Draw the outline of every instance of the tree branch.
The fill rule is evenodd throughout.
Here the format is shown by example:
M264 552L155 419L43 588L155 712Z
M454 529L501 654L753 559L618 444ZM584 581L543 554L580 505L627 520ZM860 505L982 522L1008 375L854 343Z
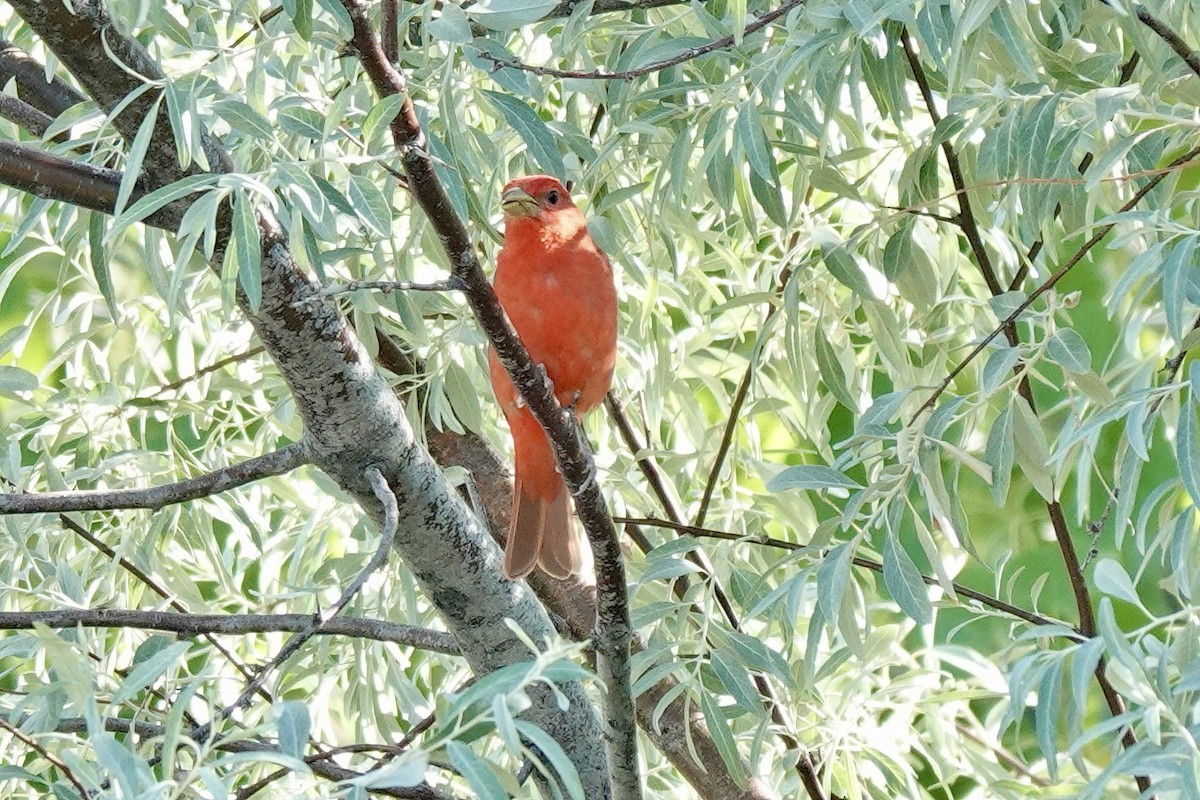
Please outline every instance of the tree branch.
M69 108L87 100L84 96L69 85L57 78L47 80L45 66L34 59L27 53L6 40L0 39L0 87L15 78L19 94L24 100L49 118L56 117Z
M312 625L313 616L309 614L202 614L116 609L71 609L48 611L0 612L0 630L30 629L42 625L52 628L129 628L171 632L186 636L205 634L245 635L258 633L299 632ZM451 635L443 632L383 620L340 616L328 620L315 631L315 635L352 637L384 642L450 655L460 655L459 648Z
M1050 278L1040 285L1012 312L968 353L949 373L909 420L910 427L922 413L931 409L941 395L961 372L1009 325L1013 324L1034 302L1051 289L1071 270L1080 263L1091 249L1105 238L1115 227L1117 223L1107 223L1099 228ZM1172 161L1166 169L1158 173L1136 192L1132 198L1120 207L1118 213L1126 212L1133 208L1176 167L1189 162L1200 156L1200 147L1196 147Z
M0 116L12 122L22 129L38 137L42 137L52 123L53 119L30 104L17 98L7 94L0 93Z
M0 494L0 515L139 509L159 510L164 507L218 494L258 480L283 474L311 461L304 441L288 445L276 451L204 475L170 484L142 489L76 490L34 493Z
M407 97L390 127L409 181L409 189L440 238L476 318L530 410L549 436L564 480L575 499L577 509L592 548L597 576L597 619L594 641L597 657L597 672L605 686L604 742L614 795L619 800L641 798L641 789L637 753L635 714L629 664L631 636L625 573L616 532L597 481L591 452L573 413L563 412L542 369L534 365L506 318L480 266L468 234L435 173L412 102ZM341 0L351 18L354 34L352 45L380 97L408 94L404 78L388 61L367 17L367 9L362 0Z
M1198 77L1200 77L1200 55L1184 41L1182 37L1164 22L1153 15L1143 5L1137 4L1135 8L1137 18L1168 44L1171 48ZM1104 4L1109 4L1108 0L1103 0Z
M493 72L507 67L541 76L587 80L629 80L655 73L700 57L712 52L730 48L740 41L740 37L731 34L698 46L687 48L677 55L630 70L612 72L603 70L590 71L566 70L530 65L519 61L502 58L486 52L479 52L478 57L493 64ZM745 26L742 36L750 35L765 27L786 14L804 4L807 0L788 0L782 6L764 14Z

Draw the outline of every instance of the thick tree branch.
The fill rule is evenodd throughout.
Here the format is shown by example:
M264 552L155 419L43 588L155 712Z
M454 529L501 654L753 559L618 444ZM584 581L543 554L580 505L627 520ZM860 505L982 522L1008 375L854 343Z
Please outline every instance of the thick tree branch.
M56 117L69 108L87 100L77 90L57 78L47 80L45 66L34 59L22 49L0 38L0 87L15 79L20 97L49 118Z
M247 635L256 633L299 632L312 625L313 617L308 614L201 614L115 609L68 609L51 611L0 612L0 630L33 629L37 624L53 628L93 627L98 628L128 628L172 632L185 636L205 634ZM382 620L340 616L327 620L315 631L315 635L352 637L392 643L403 646L451 655L459 655L459 650L452 636L443 632Z
M36 196L70 203L85 208L106 213L113 213L122 174L118 171L69 160L35 148L0 139L0 183L4 184ZM175 203L156 212L144 220L145 224L172 230L176 228L185 207ZM129 201L134 202L146 193L136 186Z
M309 462L310 458L302 441L285 446L276 451L204 475L170 484L143 489L77 490L35 493L0 494L0 515L114 510L119 509L147 509L156 511L164 507L218 494L258 480L283 474Z
M1144 24L1163 40L1183 61L1193 73L1200 77L1200 54L1186 43L1180 35L1163 21L1157 18L1142 5L1138 4L1134 7L1138 20ZM1107 0L1103 1L1108 4Z
M30 104L10 95L0 93L0 116L12 122L25 131L39 137L43 136L48 129L53 119Z

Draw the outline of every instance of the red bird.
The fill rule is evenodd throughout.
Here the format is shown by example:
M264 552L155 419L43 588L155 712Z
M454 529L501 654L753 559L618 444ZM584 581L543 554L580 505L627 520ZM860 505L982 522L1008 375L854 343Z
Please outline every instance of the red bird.
M534 362L543 365L561 405L573 404L579 417L601 402L608 391L616 357L617 325L617 298L609 260L588 234L585 218L559 180L543 174L515 179L504 187L501 200L505 223L504 245L499 253L493 286L501 304ZM568 491L558 471L550 442L513 385L493 350L489 351L489 365L493 389L511 429L515 452L515 475L512 514L503 567L508 578L522 578L538 564L550 575L564 579L580 568L580 546L572 525Z

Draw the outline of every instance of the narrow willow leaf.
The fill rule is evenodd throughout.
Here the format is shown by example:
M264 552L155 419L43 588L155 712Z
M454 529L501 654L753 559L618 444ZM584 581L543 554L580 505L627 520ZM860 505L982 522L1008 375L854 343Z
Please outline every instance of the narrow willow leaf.
M1200 449L1200 432L1197 422L1195 405L1189 402L1181 405L1179 425L1176 437L1176 456L1181 479L1194 504L1200 505ZM1189 395L1196 393L1196 387L1189 388Z
M127 675L113 695L111 703L118 705L129 699L149 686L179 661L182 656L191 648L191 642L183 641L164 648L132 669Z
M136 184L141 176L141 168L156 126L164 95L159 94L148 113L141 123L127 154L122 177L113 211L113 215L121 215L125 208Z
M724 714L710 693L700 692L701 708L714 743L731 777L740 788L745 788L747 778L736 743L729 729L729 724Z
M981 381L981 388L985 395L992 395L1006 379L1013 377L1013 370L1020 359L1020 348L1003 346L990 353L983 369Z
M485 761L475 754L469 746L458 741L451 740L446 746L450 759L462 777L466 778L472 789L475 797L485 800L507 800L509 795Z
M997 505L1004 506L1009 488L1014 457L1014 440L1011 404L1005 408L994 422L989 433L984 455L984 459L992 469L991 494Z
M261 248L260 233L255 215L253 198L244 192L237 192L234 199L232 227L232 247L236 260L238 281L245 295L252 311L257 311L261 304L262 295Z
M560 789L565 789L567 795L574 800L584 800L583 788L575 767L560 745L542 729L530 723L517 719L516 725L523 738L529 741L549 763L556 774Z
M363 175L351 175L348 190L349 200L358 217L380 236L386 238L391 236L392 215L390 204L372 179Z
M532 158L545 173L561 178L566 178L566 169L557 142L557 138L550 130L538 114L526 104L510 96L496 92L485 90L481 93L518 134L525 143Z
M713 650L710 654L710 666L726 690L745 711L754 714L761 714L763 710L762 700L754 686L745 667L719 650Z
M110 315L115 322L120 320L120 313L116 303L109 266L108 253L104 243L106 217L98 212L88 212L88 230L89 260L98 289L104 299Z
M391 125L409 98L407 94L400 93L388 96L377 102L368 113L362 124L361 130L363 140L369 144L374 141L377 135Z
M817 585L819 602L826 619L836 620L849 582L854 548L854 542L840 545L830 550L825 556L817 570Z
M889 530L885 536L883 556L884 578L888 590L903 612L920 625L928 625L932 620L932 608L924 581L919 571L894 532Z
M274 135L274 129L269 120L247 103L235 98L226 98L215 104L212 109L228 123L233 131L264 141L270 141Z
M1190 322L1185 317L1184 308L1187 297L1188 285L1197 266L1194 262L1197 236L1184 236L1171 249L1162 266L1162 296L1169 330L1176 342L1182 342Z
M746 102L741 106L736 119L734 129L737 138L753 171L765 181L769 182L775 179L776 171L756 103Z
M833 468L821 465L795 465L787 468L772 478L767 483L767 489L772 492L777 492L795 489L821 489L838 488L855 489L862 488L860 484Z
M1113 558L1101 558L1094 568L1093 578L1097 589L1107 594L1124 600L1140 607L1141 603L1133 583L1123 566Z
M1042 674L1038 690L1037 704L1035 708L1035 722L1039 747L1046 764L1049 775L1052 780L1057 779L1058 757L1058 724L1061 704L1062 672L1063 662L1061 658L1055 658Z
M308 707L305 703L298 701L285 701L275 705L280 750L285 754L301 759L307 747L311 724Z
M499 31L512 30L536 22L544 17L559 4L556 0L490 0L490 2L476 4L466 9L469 16L489 29Z

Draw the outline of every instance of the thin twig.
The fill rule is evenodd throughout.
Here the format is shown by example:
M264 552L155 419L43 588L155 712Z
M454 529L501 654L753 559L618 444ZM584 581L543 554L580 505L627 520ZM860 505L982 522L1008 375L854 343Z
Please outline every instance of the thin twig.
M0 494L0 515L141 509L156 511L166 506L182 503L225 492L251 482L283 474L309 462L307 445L302 441L287 445L275 451L204 475L170 484L140 489L91 490L73 490L37 493Z
M567 70L532 65L484 52L479 53L480 58L494 64L492 72L505 68L511 68L541 76L588 80L629 80L655 73L686 62L715 51L733 47L739 38L732 34L685 50L675 56L650 63L635 69L620 71L597 70L593 71ZM742 37L756 32L804 4L807 0L788 0L782 6L763 15L745 26Z
M776 548L794 552L809 550L811 546L765 536L743 536L727 531L676 523L666 520L651 518L617 517L619 523L673 529L680 533L700 538L710 538ZM1068 638L1079 641L1085 638L1069 624L1026 610L984 593L958 583L951 583L955 593L976 601L982 605L1017 618L1035 625L1060 627L1072 633L1063 633ZM851 559L854 565L882 574L884 568L881 562L856 556ZM939 579L933 576L921 575L923 582L930 586L941 586Z
M1180 35L1152 14L1143 5L1139 4L1135 6L1137 18L1168 44L1171 48L1198 77L1200 77L1200 55L1184 41ZM1109 0L1103 0L1107 5Z
M373 556L352 582L347 585L334 605L324 612L318 612L310 617L307 625L292 636L272 659L264 665L247 685L239 697L217 715L218 720L228 718L235 710L246 706L253 695L264 685L269 674L282 664L344 609L365 584L372 574L385 563L392 546L398 525L399 512L396 498L379 469L372 466L365 473L383 509L383 522L381 540Z
M0 612L0 630L30 629L42 625L52 628L92 627L101 628L130 628L173 632L185 636L208 634L241 635L260 633L305 631L312 622L312 614L199 614L105 608L101 609L69 609L46 611ZM459 655L459 649L453 637L448 633L383 620L340 616L328 620L315 631L316 635L353 637L390 643L450 655Z
M33 738L9 722L0 714L0 727L7 731L13 736L33 750L42 758L61 772L78 790L80 798L86 800L92 796L88 790L66 763L49 752Z
M207 375L220 370L228 366L246 361L264 352L266 348L260 344L243 352L220 359L205 367L199 369L193 373L170 383L163 385L147 395L141 395L126 402L125 405L147 402L160 395L168 392L177 390Z
M955 188L960 211L956 221L962 230L974 255L978 267L993 295L998 295L1003 292L982 238L970 201L961 165L953 145L949 139L944 139L941 143L944 157ZM928 113L936 128L942 118L937 109L928 79L918 57L909 31L906 27L901 29L901 44L924 101Z

